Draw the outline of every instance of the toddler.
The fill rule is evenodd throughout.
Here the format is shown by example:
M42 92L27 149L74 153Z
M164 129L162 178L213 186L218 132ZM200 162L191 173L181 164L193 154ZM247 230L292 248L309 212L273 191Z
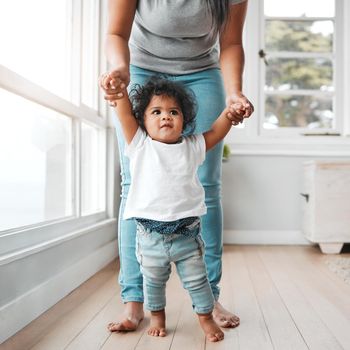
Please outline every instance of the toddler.
M198 316L199 322L208 340L214 342L223 340L224 334L212 318L214 299L207 276L204 260L204 246L200 231L200 217L206 213L204 190L198 179L197 170L205 158L205 153L222 140L231 128L233 113L245 113L240 104L227 107L213 124L210 130L202 134L188 136L194 129L195 123L196 105L194 96L181 85L161 77L153 77L143 86L136 86L130 93L130 100L125 89L122 98L109 103L115 106L127 145L125 151L130 160L131 183L124 213L124 219L135 219L137 224L136 253L144 281L145 306L151 313L151 324L148 334L154 336L165 336L165 287L171 271L171 261L175 264L179 276L184 287L190 294L194 310Z

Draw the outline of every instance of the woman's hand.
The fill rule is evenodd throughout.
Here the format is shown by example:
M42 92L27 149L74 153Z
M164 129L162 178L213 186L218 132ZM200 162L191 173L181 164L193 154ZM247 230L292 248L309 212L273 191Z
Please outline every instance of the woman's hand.
M238 124L243 122L244 118L249 118L254 111L254 107L250 101L243 94L239 92L240 93L234 93L227 97L226 100L226 105L229 106L234 106L234 108L230 111L229 115L229 119L230 119L233 125L238 125Z
M115 107L117 104L117 100L122 98L126 92L126 88L130 81L130 77L128 72L124 70L112 70L101 75L99 79L99 83L100 87L104 90L105 94L104 99L109 102L110 106Z

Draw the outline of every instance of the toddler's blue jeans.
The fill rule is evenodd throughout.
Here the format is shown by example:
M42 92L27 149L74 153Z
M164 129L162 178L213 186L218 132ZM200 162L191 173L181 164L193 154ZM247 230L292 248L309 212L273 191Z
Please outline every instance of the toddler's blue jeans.
M186 233L161 234L146 228L141 224L137 222L136 250L136 254L143 277L143 288L145 299L145 305L148 310L153 311L164 310L166 303L165 287L171 272L171 261L175 264L179 276L182 282L183 286L189 293L191 297L194 311L199 314L205 314L209 313L213 310L214 302L214 298L207 277L206 269L203 257L204 253L204 244L200 235L200 225L198 221L196 226L192 228Z
M216 301L219 296L219 286L222 270L222 222L221 195L221 172L223 143L221 142L207 153L205 161L198 170L198 175L205 191L205 201L207 208L207 214L201 218L202 222L202 228L201 233L206 246L204 259L207 269L209 282ZM134 219L122 220L126 200L130 184L129 160L124 155L125 143L119 122L114 118L117 134L121 168L122 190L119 217L118 237L120 266L119 282L121 287L121 295L123 302L135 301L143 303L143 282L139 264L136 258L135 248L136 225ZM172 80L181 82L195 93L198 105L198 110L196 118L196 133L201 133L210 129L212 124L225 107L225 95L223 87L221 72L219 69L209 69L201 72L175 76L171 75L166 76ZM138 67L130 66L131 80L129 90L135 84L143 84L148 78L157 73Z

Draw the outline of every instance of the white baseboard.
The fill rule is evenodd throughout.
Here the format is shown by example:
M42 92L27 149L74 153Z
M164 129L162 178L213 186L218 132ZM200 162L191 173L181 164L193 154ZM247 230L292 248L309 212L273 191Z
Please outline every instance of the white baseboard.
M0 323L0 344L20 330L33 320L43 313L76 288L100 270L110 262L117 257L117 239L103 246L96 251L60 273L44 283L29 291L25 294L7 304L0 309L0 320L5 321Z
M305 239L301 232L297 230L275 230L277 231L271 230L266 231L256 230L224 230L224 244L245 244L268 245L308 245L311 243Z

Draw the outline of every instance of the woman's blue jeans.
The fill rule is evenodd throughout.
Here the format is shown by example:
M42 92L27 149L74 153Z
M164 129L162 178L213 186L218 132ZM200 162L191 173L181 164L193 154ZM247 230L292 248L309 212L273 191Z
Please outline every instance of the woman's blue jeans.
M223 141L207 152L205 161L198 170L199 178L205 190L205 201L207 208L207 214L202 217L202 236L205 243L205 263L211 288L216 301L219 297L219 284L222 272L222 219L221 196L221 174ZM140 267L135 254L136 234L136 222L132 219L122 220L123 213L130 184L129 159L124 154L125 143L119 122L115 120L121 167L122 188L118 230L119 234L119 248L120 268L119 281L121 288L121 295L123 302L135 301L144 302L143 291L143 281ZM200 72L176 76L167 75L168 79L181 82L188 88L192 89L196 96L198 108L195 133L202 133L210 129L211 125L225 107L225 95L223 87L221 72L219 69L210 69ZM132 66L130 68L131 78L130 89L135 84L143 84L151 76L158 73Z

